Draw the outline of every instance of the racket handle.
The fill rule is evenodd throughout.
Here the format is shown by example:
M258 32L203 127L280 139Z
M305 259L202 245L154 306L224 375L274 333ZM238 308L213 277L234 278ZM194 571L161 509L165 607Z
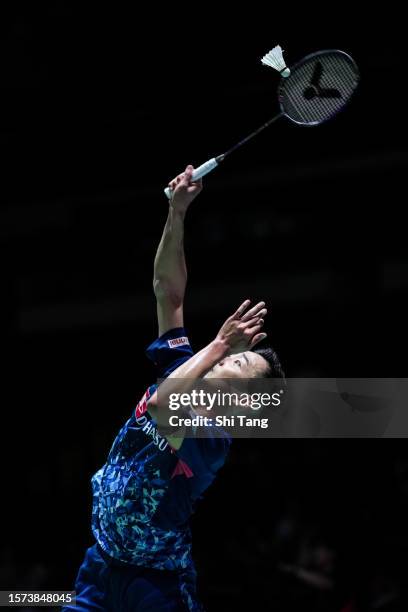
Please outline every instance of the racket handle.
M219 161L222 156L219 156L219 158L213 158L204 163L193 171L192 178L193 181L197 180L201 178L210 172L218 166ZM173 191L168 187L164 189L164 191L168 199L172 198Z

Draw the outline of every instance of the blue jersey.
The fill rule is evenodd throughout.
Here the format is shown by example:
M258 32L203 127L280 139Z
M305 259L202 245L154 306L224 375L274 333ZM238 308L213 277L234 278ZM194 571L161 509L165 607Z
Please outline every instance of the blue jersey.
M159 434L156 424L147 411L147 401L158 385L151 385L146 391L131 417L122 428L115 440L106 463L92 478L93 496L92 529L97 542L107 554L124 562L159 569L176 569L187 568L192 564L189 519L194 510L196 502L214 479L217 471L224 463L230 444L230 437L219 432L206 438L185 438L179 450L174 450L165 438ZM176 328L165 333L148 347L147 355L156 365L158 378L164 378L192 356L193 352L183 328Z

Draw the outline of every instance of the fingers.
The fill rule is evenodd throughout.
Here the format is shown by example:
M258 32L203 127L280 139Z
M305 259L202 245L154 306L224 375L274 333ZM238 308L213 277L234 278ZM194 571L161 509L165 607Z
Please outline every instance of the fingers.
M251 302L252 301L248 299L244 301L237 310L232 316L231 319L240 319L244 312Z
M263 307L265 306L265 302L261 301L245 313L241 318L242 321L247 321L256 317L262 317L266 315L267 313L267 309Z
M249 310L245 312L252 300L246 299L240 306L235 313L230 317L233 319L239 319L243 322L247 324L246 327L251 327L255 324L259 322L262 318L266 316L268 309L264 308L265 302L260 302L254 306Z
M174 190L182 181L183 185L188 186L192 180L192 176L194 169L192 165L188 165L183 173L180 174L168 183L169 188L173 190Z
M183 175L183 182L188 186L192 179L193 170L194 170L192 165L188 165Z
M168 183L169 188L173 191L174 191L179 184L182 179L182 175L180 175Z
M198 193L198 192L202 190L203 186L203 183L202 178L190 182L188 191L193 191Z
M250 337L258 333L261 329L264 323L264 319L258 319L250 321L252 322L251 326L246 327L245 332L246 335Z
M252 339L250 345L250 349L254 348L256 345L267 337L267 334L265 333L257 333Z
M254 327L258 326L262 327L262 326L264 323L264 319L260 318L253 318L255 319L251 319L245 326L247 331L251 331Z
M197 193L201 190L203 186L202 179L193 180L193 176L194 168L192 165L188 165L184 173L182 180L183 185L188 188L188 193Z

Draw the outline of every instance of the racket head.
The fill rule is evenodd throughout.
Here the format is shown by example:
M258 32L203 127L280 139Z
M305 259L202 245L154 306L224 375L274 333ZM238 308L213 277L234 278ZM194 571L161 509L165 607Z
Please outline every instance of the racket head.
M290 120L298 125L315 126L325 122L332 118L345 108L355 91L360 81L360 74L357 66L352 57L343 51L336 49L329 49L316 52L307 56L290 68L292 74L287 78L282 78L278 91L279 102L282 113Z

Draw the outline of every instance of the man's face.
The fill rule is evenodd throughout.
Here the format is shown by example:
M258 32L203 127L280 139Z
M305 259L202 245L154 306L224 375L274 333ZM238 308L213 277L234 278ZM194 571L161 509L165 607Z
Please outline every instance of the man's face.
M213 367L205 376L205 378L224 378L228 379L239 378L251 378L262 377L268 368L268 365L265 359L260 355L251 351L244 351L246 352L230 355L224 358Z

